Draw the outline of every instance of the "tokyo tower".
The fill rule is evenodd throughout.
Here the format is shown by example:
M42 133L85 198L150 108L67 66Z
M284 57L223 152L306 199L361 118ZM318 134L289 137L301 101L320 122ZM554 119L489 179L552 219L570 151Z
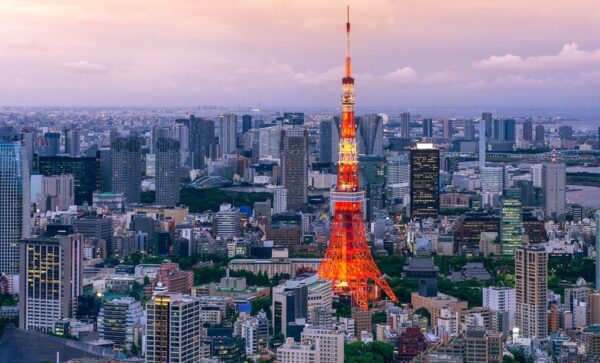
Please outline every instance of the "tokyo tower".
M376 265L372 257L367 243L361 208L364 201L364 192L359 191L358 159L356 137L356 126L354 116L354 80L351 74L349 7L346 28L346 43L345 74L342 80L342 107L339 150L338 175L336 188L331 194L334 212L329 242L323 261L320 265L318 271L320 277L332 281L336 294L346 294L351 296L354 304L359 306L363 310L368 310L367 286L370 280L378 285L392 301L397 302L397 298Z

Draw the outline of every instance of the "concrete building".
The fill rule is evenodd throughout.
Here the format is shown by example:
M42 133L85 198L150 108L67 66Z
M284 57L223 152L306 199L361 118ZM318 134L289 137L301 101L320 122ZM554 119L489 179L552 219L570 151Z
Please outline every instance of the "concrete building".
M410 134L411 126L410 128L411 117L410 112L404 112L400 114L401 127L400 128L400 137L406 139L411 139Z
M146 339L146 363L168 362L179 363L191 363L200 361L201 335L201 324L199 320L200 303L199 299L175 293L161 293L156 295L147 303L146 310L147 314Z
M566 195L565 191L566 185L566 169L565 164L553 162L551 163L544 163L542 171L543 175L542 178L545 201L544 208L546 217L556 219L565 214L566 210Z
M141 329L141 320L144 313L140 302L130 297L123 297L103 303L97 318L97 330L101 339L112 341L117 348L124 348L131 349L133 344L140 345L135 339L135 329Z
M214 226L215 226L217 235L222 238L226 238L239 237L241 232L241 221L240 212L238 208L234 208L231 204L222 204L220 208L219 212L216 213Z
M318 347L318 361L322 363L344 363L344 343L345 337L344 332L336 327L328 326L312 326L306 325L301 335L301 341L307 344L317 343Z
M176 140L164 137L159 137L155 143L156 163L155 190L156 188L156 204L168 207L175 207L179 202L180 170L180 143Z
M113 192L122 192L125 198L127 204L140 203L141 193L142 164L141 151L141 141L139 137L133 135L124 137L115 137L111 142L112 185Z
M482 193L495 193L500 194L504 188L504 167L483 167L480 172L481 174L481 187Z
M548 255L543 246L530 245L522 247L516 249L515 256L516 315L516 325L519 329L521 335L529 338L533 337L546 338L548 329L547 304L547 269Z
M516 301L516 291L514 288L498 287L491 287L483 288L483 301L482 306L488 308L493 311L500 311L507 312L509 316L509 329L512 330L516 323L515 319Z
M308 174L309 162L308 131L305 129L284 129L281 133L281 168L282 184L287 191L287 208L296 211L301 211L308 200Z
M74 179L72 175L57 175L55 176L41 176L41 191L37 195L36 202L39 210L43 212L48 211L64 211L68 210L70 206L75 205L74 194Z
M274 188L274 192L273 201L274 199L273 208L273 214L277 214L286 212L287 210L287 189L281 186L277 186Z
M438 149L434 148L432 144L418 143L416 148L410 150L410 166L411 170L410 187L410 209L411 217L418 218L437 217L439 210L439 181L440 153Z
M370 155L375 155L379 156L383 155L383 117L379 115L365 115L356 118L357 128L357 145L359 154Z
M338 161L339 157L339 129L338 125L334 119L320 121L320 128L319 141L320 139L319 150L320 156L319 161L322 163L333 163Z
M517 188L509 188L504 190L504 194L501 203L501 212L500 237L502 248L502 255L507 256L514 256L515 248L520 247L523 243L523 234L524 230L523 225L521 195L521 189Z
M237 115L230 113L226 113L219 116L219 143L222 154L232 154L236 152L237 146Z
M30 183L29 168L26 151L21 142L13 141L5 141L0 138L0 264L0 273L11 275L19 274L19 240L30 236Z
M311 343L295 342L293 338L287 338L285 343L277 349L277 363L320 363L319 350L319 346L317 342Z
M23 239L20 243L20 252L21 270L19 276L19 325L21 329L53 332L55 322L65 318L75 317L77 305L77 298L82 292L83 235L78 234L56 237L40 237Z

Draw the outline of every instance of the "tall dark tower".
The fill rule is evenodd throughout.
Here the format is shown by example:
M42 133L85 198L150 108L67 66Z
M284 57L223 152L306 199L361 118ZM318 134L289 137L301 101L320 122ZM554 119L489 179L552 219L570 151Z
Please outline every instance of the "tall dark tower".
M376 283L393 302L398 301L393 292L373 260L366 239L364 222L362 216L362 205L364 201L364 192L359 191L359 174L356 135L356 126L354 116L354 80L351 74L349 8L346 26L347 43L345 63L345 75L342 81L342 113L340 133L340 154L338 168L338 177L335 191L331 193L334 213L329 242L323 261L319 267L318 272L321 277L332 282L336 293L350 295L354 304L364 310L368 310L367 286L370 280Z
M411 217L418 218L437 217L439 210L439 178L440 156L439 150L434 148L432 144L420 143L414 148L410 150L410 166L411 170L410 187L410 205Z

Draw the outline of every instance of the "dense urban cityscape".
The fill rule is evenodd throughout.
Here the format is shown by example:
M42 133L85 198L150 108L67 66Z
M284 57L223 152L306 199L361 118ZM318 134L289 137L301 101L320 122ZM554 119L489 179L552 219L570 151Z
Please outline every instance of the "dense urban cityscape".
M210 105L191 107L0 107L0 362L124 362L231 363L246 362L311 363L378 362L467 363L534 362L580 363L600 361L600 120L545 114L533 117L530 110L463 112L394 107L362 107L353 90L362 84L352 71L349 9L345 21L345 60L341 78L341 104L324 107L255 107Z

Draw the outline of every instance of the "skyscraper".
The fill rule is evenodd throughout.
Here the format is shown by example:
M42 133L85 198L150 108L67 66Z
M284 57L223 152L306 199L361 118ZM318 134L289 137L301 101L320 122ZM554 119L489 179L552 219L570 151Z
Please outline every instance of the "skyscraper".
M542 180L545 200L544 207L546 217L555 219L562 215L566 212L565 202L566 198L565 190L566 184L566 169L565 164L556 162L556 158L552 162L543 164L542 173Z
M195 169L203 169L205 166L205 157L215 157L211 153L211 149L214 148L215 140L215 126L213 120L202 118L198 118L191 114L189 120L184 119L183 122L188 124L189 132L189 145L193 167Z
M100 174L99 161L94 157L80 157L58 156L39 156L34 159L34 169L37 168L40 174L45 176L62 175L72 175L74 180L74 196L75 204L80 205L86 202L90 205L93 203L93 192L100 189ZM141 184L141 170L140 172L140 186Z
M481 189L483 193L501 193L504 188L504 167L484 167L480 170L481 182Z
M335 119L330 119L321 121L320 125L319 144L320 148L319 149L320 156L319 161L322 163L332 163L338 161L339 133L339 128L337 123Z
M535 128L535 143L539 145L544 145L545 141L544 140L544 127L542 124L538 124Z
M383 155L383 118L379 115L372 114L374 115L367 115L357 118L358 130L357 140L358 142L358 150L359 154L372 155Z
M423 137L427 139L432 137L433 135L433 120L430 118L427 118L423 119Z
M406 139L410 139L410 123L411 119L410 114L409 112L404 112L403 114L402 112L400 116L401 120L401 130L400 137Z
M492 113L488 112L484 112L483 114L482 112L482 119L485 125L485 134L486 138L492 138L493 136L493 120Z
M366 203L366 218L368 221L372 221L374 216L374 212L378 210L383 210L384 206L384 188L386 179L385 170L385 158L382 156L371 156L361 155L358 160L359 164L359 170L360 186L361 190L365 191Z
M164 205L168 207L175 207L179 202L179 188L180 184L179 180L180 162L180 145L179 141L169 138L163 137L159 137L156 142L155 148L156 156L156 204L160 205Z
M516 298L516 325L520 330L520 334L526 337L536 337L543 338L547 337L548 326L547 307L547 272L548 255L543 246L529 245L515 249L515 276Z
M300 211L307 202L308 196L308 165L309 161L308 138L308 131L305 129L285 129L281 131L281 164L282 184L287 190L287 208L296 211Z
M19 311L19 325L21 329L36 330L47 332L53 332L55 322L61 319L75 317L77 305L77 297L82 293L82 286L83 236L79 234L65 236L28 238L21 241L19 246L21 266L19 281L20 286Z
M237 146L237 115L230 113L226 113L219 116L219 143L221 150L221 154L232 154L236 152Z
M439 177L440 157L439 150L433 147L434 144L418 143L416 147L410 150L410 166L411 170L410 191L410 213L413 218L418 218L437 217L439 210Z
M247 132L251 129L252 129L252 116L250 115L243 115L242 118L242 134L244 134Z
M475 128L473 124L473 120L472 119L468 119L464 121L464 138L467 140L474 140L475 138Z
M451 139L453 135L453 120L451 119L444 119L443 122L443 137L447 139Z
M20 239L30 236L30 211L29 168L25 149L20 141L7 141L0 139L0 273L14 275L19 273L19 250L18 243Z
M533 141L533 125L531 120L526 120L523 125L523 140L525 141L529 141L529 142Z
M76 157L80 155L80 133L79 129L75 128L65 129L65 153L72 157Z
M483 119L479 121L479 134L478 161L478 165L480 169L480 170L484 168L486 164L485 165L486 159L486 130L485 119L484 121Z
M44 134L45 144L46 142L45 153L43 153L47 156L57 156L60 152L60 140L61 136L60 132L52 131Z
M523 242L523 229L522 212L521 193L521 189L517 188L505 188L501 204L501 218L500 235L502 247L502 254L505 256L514 256L514 252L516 248L522 246Z
M112 187L114 192L123 192L127 204L140 203L141 191L141 179L142 175L141 141L139 137L133 135L114 138L111 143L111 161L113 174Z
M274 188L274 192L273 213L276 214L282 213L286 211L287 211L287 189L281 186L277 186Z
M569 140L573 138L573 130L572 126L563 125L558 128L559 136L560 139L563 140Z
M146 306L147 318L146 334L147 338L146 362L151 363L167 362L178 363L191 363L200 361L201 334L200 311L200 300L177 293L161 293L152 297Z

